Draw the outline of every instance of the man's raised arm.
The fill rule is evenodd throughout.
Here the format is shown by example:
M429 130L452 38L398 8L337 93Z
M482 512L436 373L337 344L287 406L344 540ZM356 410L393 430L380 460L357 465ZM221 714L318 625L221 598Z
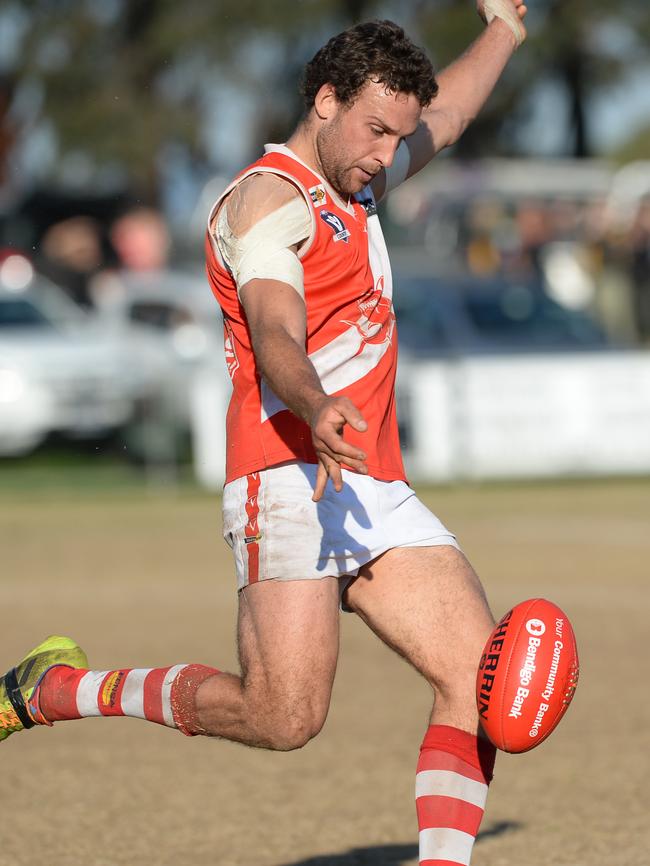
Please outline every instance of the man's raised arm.
M410 158L396 159L396 168L401 163L404 167L401 177L386 176L388 190L420 170L441 150L455 143L479 113L494 88L513 53L527 35L523 23L527 9L523 0L478 0L478 12L489 23L484 31L461 56L435 76L440 90L429 107L423 111L417 131L406 139ZM385 190L376 189L379 198Z

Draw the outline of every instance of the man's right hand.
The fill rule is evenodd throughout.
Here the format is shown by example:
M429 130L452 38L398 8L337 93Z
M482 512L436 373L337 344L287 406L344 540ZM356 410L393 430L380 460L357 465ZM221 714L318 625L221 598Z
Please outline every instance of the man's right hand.
M336 491L340 492L343 486L341 462L362 474L367 474L368 469L365 463L366 453L344 441L343 432L346 423L359 432L367 431L367 424L361 413L347 397L333 397L325 396L316 408L311 420L312 439L319 462L316 482L312 501L319 501L324 493L328 478L331 478Z

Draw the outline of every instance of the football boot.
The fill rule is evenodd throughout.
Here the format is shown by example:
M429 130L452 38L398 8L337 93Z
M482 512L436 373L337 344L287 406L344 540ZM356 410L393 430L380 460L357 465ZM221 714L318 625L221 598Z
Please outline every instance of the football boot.
M85 653L72 639L61 636L50 636L21 660L16 667L10 669L0 680L0 742L11 734L21 730L30 728L37 724L49 724L41 715L38 707L37 690L42 678L53 666L62 665L73 668L88 668L88 663Z

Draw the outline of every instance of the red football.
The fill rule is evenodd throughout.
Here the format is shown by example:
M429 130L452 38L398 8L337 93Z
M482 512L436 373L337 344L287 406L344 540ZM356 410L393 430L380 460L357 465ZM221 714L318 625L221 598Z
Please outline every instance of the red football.
M494 628L485 646L477 676L477 704L482 727L493 744L503 751L514 753L525 752L540 744L554 730L570 704L578 681L579 665L575 638L572 626L564 612L549 600L535 598L520 603L507 613Z

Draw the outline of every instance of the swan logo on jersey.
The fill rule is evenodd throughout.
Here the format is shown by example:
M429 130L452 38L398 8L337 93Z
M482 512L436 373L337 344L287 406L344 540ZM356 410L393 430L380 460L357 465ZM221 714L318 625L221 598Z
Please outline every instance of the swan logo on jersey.
M357 354L361 353L365 344L376 344L391 343L395 324L395 317L391 298L384 296L383 292L384 284L384 278L380 277L375 288L361 298L357 302L361 316L355 321L344 321L345 324L355 327L362 340Z
M321 207L327 203L327 198L325 189L323 185L319 184L308 189L313 203L317 207Z
M323 210L324 211L320 211L320 216L332 229L334 233L334 243L343 240L345 243L349 243L350 232L346 227L341 218L332 212Z

